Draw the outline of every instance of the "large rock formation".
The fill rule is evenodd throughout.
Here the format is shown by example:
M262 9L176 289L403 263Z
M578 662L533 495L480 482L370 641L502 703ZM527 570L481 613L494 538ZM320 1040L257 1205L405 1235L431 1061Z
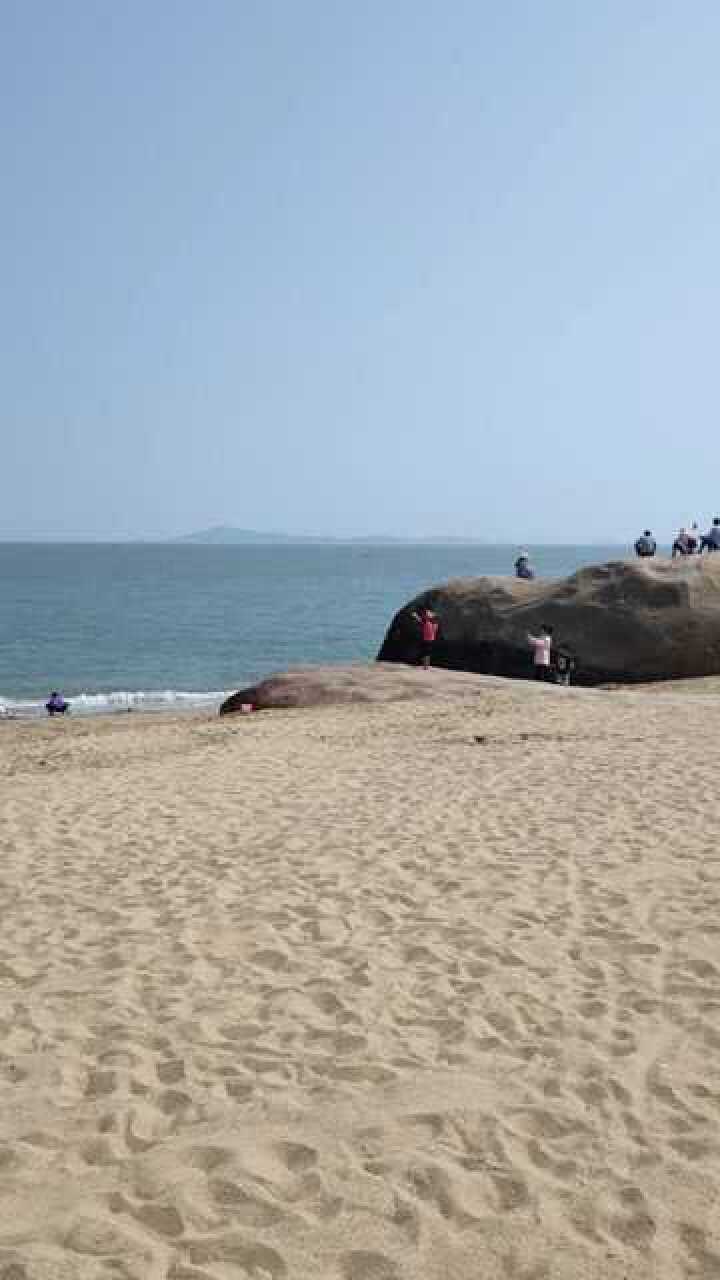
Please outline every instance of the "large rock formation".
M437 612L441 626L432 661L442 667L514 677L532 676L531 657L527 637L545 624L552 626L556 643L569 649L577 660L576 683L591 685L610 682L634 682L720 674L720 553L699 557L621 561L583 568L566 579L529 581L496 577L456 580L424 592L395 614L378 655L381 662L415 662L418 649L418 626L410 614L423 605Z
M298 669L273 675L230 696L220 707L220 715L240 712L244 704L258 710L344 704L353 702L372 703L386 703L422 698L444 699L479 694L486 685L477 675L460 672L416 669L389 664L376 663Z

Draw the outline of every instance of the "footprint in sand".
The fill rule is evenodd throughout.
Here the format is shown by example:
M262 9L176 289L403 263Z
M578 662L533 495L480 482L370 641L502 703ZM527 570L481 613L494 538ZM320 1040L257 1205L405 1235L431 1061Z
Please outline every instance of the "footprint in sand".
M400 1272L396 1264L387 1256L379 1252L357 1250L344 1254L341 1260L340 1269L343 1280L400 1280Z
M244 1226L262 1230L276 1225L288 1217L286 1212L268 1200L262 1199L245 1190L240 1184L228 1179L214 1178L209 1181L209 1191L215 1203L220 1211L232 1216L233 1220Z
M215 1263L241 1269L243 1273L254 1280L283 1280L287 1273L287 1266L281 1254L276 1250L250 1238L233 1233L214 1238L188 1242L187 1249L190 1262L201 1266Z
M275 1145L275 1150L281 1161L289 1171L293 1173L304 1172L312 1168L317 1164L318 1156L316 1150L303 1144L290 1142L282 1142Z

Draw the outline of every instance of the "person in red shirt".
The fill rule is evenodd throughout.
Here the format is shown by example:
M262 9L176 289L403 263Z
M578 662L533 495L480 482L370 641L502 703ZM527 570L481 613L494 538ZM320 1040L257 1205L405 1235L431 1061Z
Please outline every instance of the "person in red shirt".
M439 630L439 623L436 615L429 608L422 608L419 613L414 611L412 615L419 625L421 646L420 651L420 659L423 667L427 669L430 665L432 652Z

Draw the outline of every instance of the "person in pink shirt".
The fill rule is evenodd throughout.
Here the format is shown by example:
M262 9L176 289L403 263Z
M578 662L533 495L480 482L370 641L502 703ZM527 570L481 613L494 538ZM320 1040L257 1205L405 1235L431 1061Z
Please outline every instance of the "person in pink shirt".
M419 625L421 646L420 651L420 659L423 667L427 669L430 665L432 652L439 630L439 623L436 615L428 608L422 608L419 613L413 611L412 615Z
M551 675L552 628L547 626L543 625L538 636L528 635L528 641L533 651L533 662L536 679L549 680Z

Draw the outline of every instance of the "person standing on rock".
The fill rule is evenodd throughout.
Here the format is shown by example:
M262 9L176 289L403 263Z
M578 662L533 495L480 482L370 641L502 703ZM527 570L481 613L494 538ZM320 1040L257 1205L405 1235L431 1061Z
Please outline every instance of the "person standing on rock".
M547 626L543 625L538 636L528 635L528 641L533 651L533 661L535 678L546 681L551 677L552 628Z
M420 631L420 660L424 669L430 668L432 654L439 630L439 622L433 611L425 607L418 612L413 611L412 616L418 624Z
M646 529L643 533L637 540L634 547L636 555L641 558L652 557L656 554L657 546L656 542L650 530Z

